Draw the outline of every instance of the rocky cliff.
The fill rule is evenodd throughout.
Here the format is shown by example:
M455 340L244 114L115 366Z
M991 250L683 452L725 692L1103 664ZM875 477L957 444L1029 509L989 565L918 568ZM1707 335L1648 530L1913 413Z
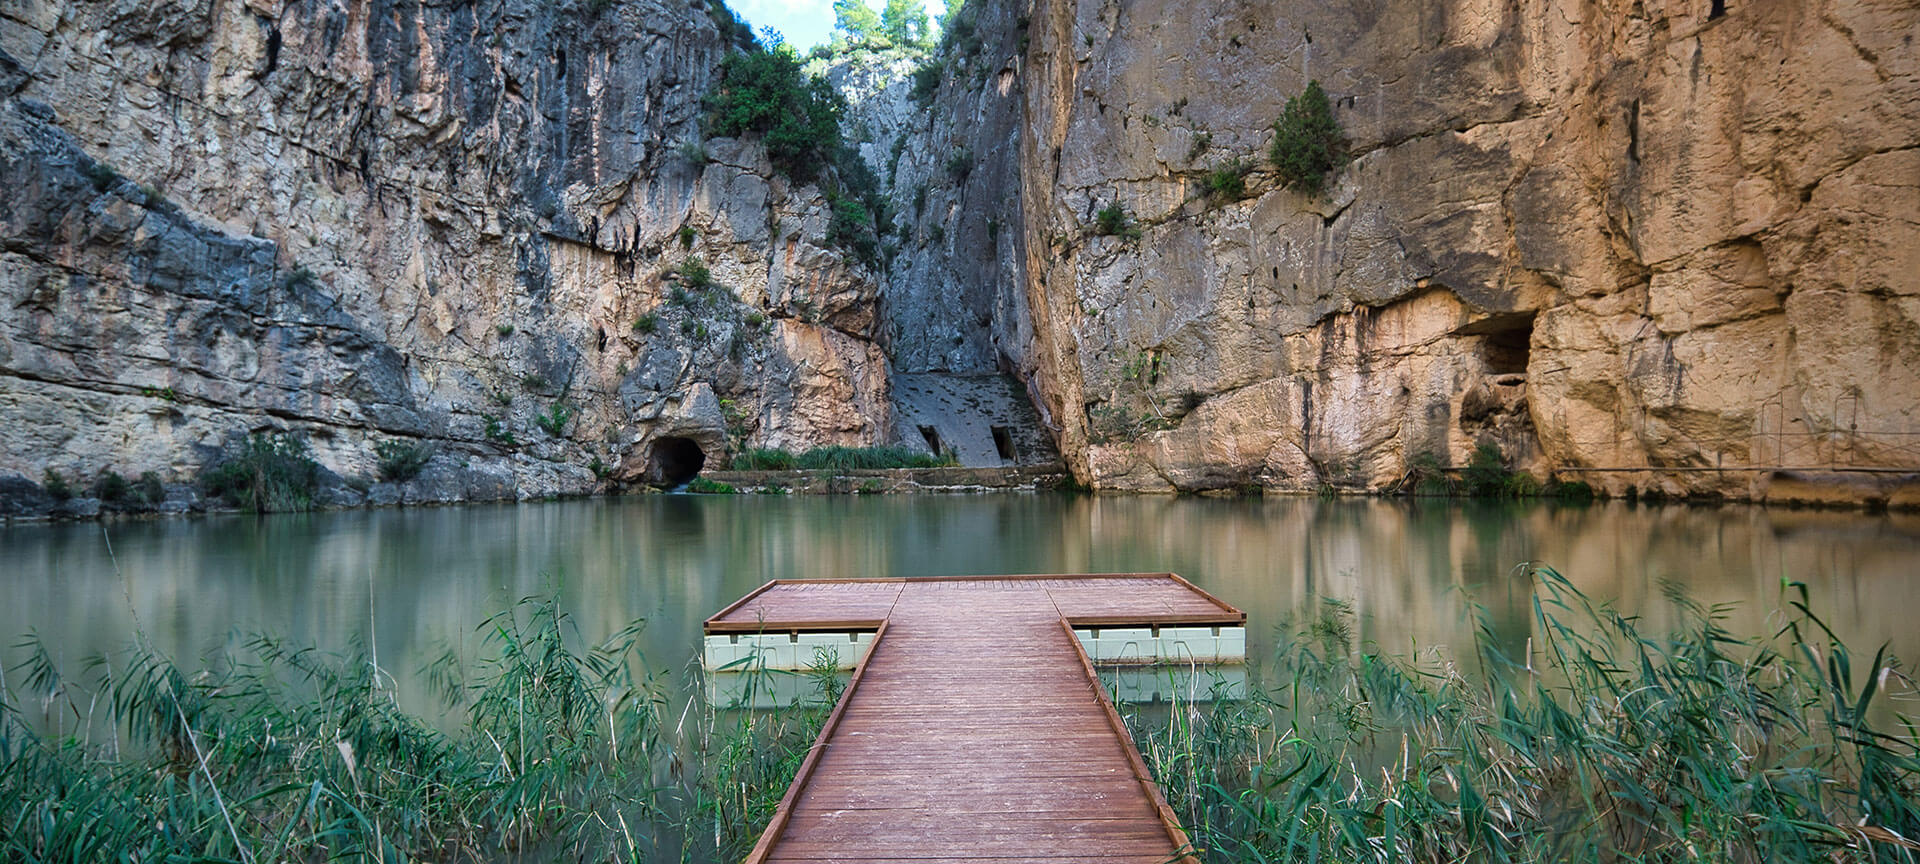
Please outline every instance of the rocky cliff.
M701 101L744 31L718 4L641 0L424 4L381 0L182 0L136 5L23 0L0 13L0 417L0 486L35 494L47 469L84 479L107 469L183 482L248 432L287 428L310 437L336 503L541 495L674 477L745 446L900 443L956 452L970 465L1063 458L1083 481L1134 491L1390 489L1493 444L1513 466L1610 490L1916 502L1920 462L1920 10L1911 3L1572 2L1174 3L1161 0L974 0L918 85L911 53L875 52L816 64L850 100L844 132L886 191L877 256L864 262L833 245L829 196L774 172L757 141L703 138ZM1268 157L1275 118L1314 80L1330 94L1348 158L1320 195L1284 189ZM420 481L370 485L377 443L394 439L436 447Z
M1022 167L1034 379L1076 472L1107 488L1200 490L1233 486L1391 488L1421 459L1459 466L1479 444L1497 444L1514 464L1606 487L1780 498L1823 486L1840 498L1913 500L1920 448L1920 163L1920 8L1911 3L1563 2L1217 3L1199 14L1187 3L1037 2L1026 59ZM1352 158L1323 197L1280 189L1265 155L1286 101L1316 79L1330 94ZM1117 202L1138 221L1140 237L1100 234L1095 213ZM1245 189L1206 182L1222 170L1241 177ZM1833 473L1831 467L1896 469L1889 473Z
M184 0L147 4L21 2L0 11L0 256L1 471L18 487L54 470L81 483L106 470L183 482L247 432L286 429L307 437L329 478L327 500L467 499L586 492L609 480L673 479L741 447L882 444L894 435L887 361L877 336L878 276L825 242L830 214L821 191L780 177L756 142L702 138L699 117L721 59L746 33L718 3L494 0L446 4L357 0ZM376 442L428 443L436 452L419 481L401 486L348 482L374 477Z

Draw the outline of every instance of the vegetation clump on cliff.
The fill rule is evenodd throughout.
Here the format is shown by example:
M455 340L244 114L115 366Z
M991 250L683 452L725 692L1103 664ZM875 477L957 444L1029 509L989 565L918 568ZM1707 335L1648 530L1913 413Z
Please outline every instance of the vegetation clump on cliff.
M834 49L849 50L896 47L926 50L933 48L935 29L930 24L923 0L888 0L880 13L876 14L864 0L836 0L832 5L835 17Z
M1319 197L1323 192L1328 175L1338 169L1346 157L1344 139L1327 96L1316 79L1298 96L1289 99L1280 118L1273 125L1274 137L1269 156L1283 186L1310 197Z
M299 511L310 510L319 479L319 465L312 457L305 441L289 433L258 432L251 435L232 453L203 472L200 481L204 492L229 504L258 512Z
M1103 236L1118 236L1128 239L1137 239L1142 236L1142 231L1129 216L1121 204L1117 201L1096 213L1096 233Z
M1595 496L1591 486L1581 481L1556 481L1543 487L1529 472L1510 468L1498 445L1483 443L1476 447L1466 466L1455 470L1442 465L1438 456L1430 452L1418 453L1410 459L1405 473L1394 489L1400 494L1419 496L1459 496L1494 499L1501 498L1515 499L1545 496L1574 501L1589 501Z
M707 102L707 131L724 137L758 134L776 171L799 183L820 182L832 213L827 242L848 252L870 268L878 263L879 240L874 226L884 221L885 203L877 178L855 149L844 141L839 126L846 100L823 78L805 73L801 61L790 46L776 40L770 46L728 56L722 63L720 80Z
M713 134L730 138L752 133L760 136L775 169L801 183L809 182L831 165L841 141L838 125L845 102L822 77L803 75L800 60L783 44L769 50L757 50L728 55L722 62L720 82L708 100L708 130Z
M762 448L750 449L736 456L731 464L732 470L848 470L945 467L959 464L950 454L932 454L898 446L851 447L828 446L809 449L797 454L787 450Z
M417 476L430 460L434 452L433 444L422 441L411 442L399 439L388 439L376 442L375 447L378 474L381 480L387 482L405 482Z

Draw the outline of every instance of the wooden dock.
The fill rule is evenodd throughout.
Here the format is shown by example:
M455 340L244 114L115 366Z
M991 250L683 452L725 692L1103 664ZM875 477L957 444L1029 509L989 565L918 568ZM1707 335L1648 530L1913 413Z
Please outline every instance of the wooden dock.
M1241 626L1245 615L1170 573L1102 576L986 577L902 580L777 581L764 586L706 622L708 634L872 630L878 634L747 862L879 862L996 860L1156 863L1197 860L1093 672L1074 627Z

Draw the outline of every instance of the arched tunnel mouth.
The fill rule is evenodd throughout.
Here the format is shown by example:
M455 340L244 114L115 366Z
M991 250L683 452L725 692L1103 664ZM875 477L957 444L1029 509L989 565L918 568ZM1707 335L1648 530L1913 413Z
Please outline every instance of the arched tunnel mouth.
M704 466L706 457L699 445L689 438L681 437L664 437L653 443L646 473L647 479L651 484L670 488L680 486L695 478Z

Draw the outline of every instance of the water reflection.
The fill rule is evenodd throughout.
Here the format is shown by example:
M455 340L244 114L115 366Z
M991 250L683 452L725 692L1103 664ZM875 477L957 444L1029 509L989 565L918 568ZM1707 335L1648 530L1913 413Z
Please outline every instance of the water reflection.
M1660 585L1675 580L1703 602L1738 601L1731 625L1739 632L1760 632L1786 577L1811 583L1816 608L1865 651L1888 639L1904 658L1920 657L1920 639L1909 622L1920 609L1920 520L1910 516L1714 507L1483 505L1367 500L1263 499L1236 500L1028 495L910 497L648 496L594 501L93 524L0 527L0 639L37 631L73 673L85 656L129 643L137 619L157 647L186 660L218 650L236 636L259 630L334 649L366 644L398 679L413 711L429 708L418 666L450 645L472 654L476 624L524 595L559 591L584 635L598 639L637 617L649 619L643 645L652 666L678 673L697 661L701 620L769 578L992 573L1174 571L1249 612L1250 656L1265 653L1276 621L1320 597L1350 600L1358 611L1357 636L1390 651L1469 644L1471 630L1458 611L1463 594L1486 606L1496 640L1517 651L1532 634L1528 586L1513 568L1521 561L1551 562L1588 593L1661 625L1672 619ZM109 537L122 575L106 552Z

